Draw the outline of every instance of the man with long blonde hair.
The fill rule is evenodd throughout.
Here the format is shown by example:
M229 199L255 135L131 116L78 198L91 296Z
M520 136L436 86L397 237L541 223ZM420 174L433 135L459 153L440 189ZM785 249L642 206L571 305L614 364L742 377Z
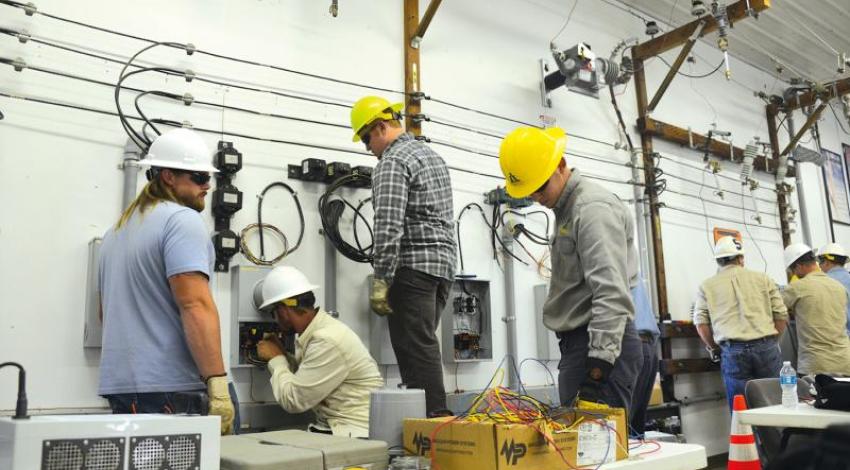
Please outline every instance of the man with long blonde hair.
M104 237L99 268L100 301L103 324L103 349L100 370L99 394L107 398L114 413L173 413L175 393L206 390L209 398L209 413L220 416L222 434L230 433L234 415L222 357L219 316L210 291L209 282L215 257L206 226L200 215L205 206L204 198L209 190L211 174L218 170L210 164L211 152L202 139L194 132L187 129L177 129L162 135L153 142L141 164L148 167L148 183Z

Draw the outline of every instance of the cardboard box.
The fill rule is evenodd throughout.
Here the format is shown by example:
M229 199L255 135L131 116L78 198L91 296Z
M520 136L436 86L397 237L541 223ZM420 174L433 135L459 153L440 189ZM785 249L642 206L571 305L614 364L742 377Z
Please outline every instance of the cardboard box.
M615 408L590 411L600 420L604 417L608 427L587 418L573 430L548 434L561 453L559 454L539 430L546 424L541 421L529 424L474 423L453 418L404 419L404 445L407 450L429 458L432 446L436 461L442 470L466 469L485 470L517 470L565 467L564 459L572 466L595 466L601 463L621 460L628 457L628 434L624 410ZM567 412L559 421L568 424L573 423L582 413Z

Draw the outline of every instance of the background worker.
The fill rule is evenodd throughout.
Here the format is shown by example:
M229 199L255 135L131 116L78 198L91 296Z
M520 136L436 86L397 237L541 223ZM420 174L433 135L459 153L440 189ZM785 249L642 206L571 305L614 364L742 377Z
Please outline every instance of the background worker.
M746 382L753 379L778 377L783 362L777 340L787 325L787 311L774 281L765 274L744 268L744 251L740 241L729 235L716 240L714 255L719 271L700 285L694 310L694 321L699 335L714 361L720 358L721 369L730 409L735 395L744 393Z
M637 374L642 364L641 343L633 324L634 309L629 290L637 283L637 261L633 238L634 224L626 208L616 195L583 177L578 169L569 169L563 157L567 137L561 128L520 127L508 134L501 143L499 161L508 194L515 198L531 197L536 202L553 210L556 218L556 230L552 253L552 272L548 299L543 308L543 323L558 335L561 354L559 366L559 394L562 405L572 405L578 398L580 407L589 402L602 402L615 407L630 408Z
M231 432L234 413L222 358L219 315L210 291L209 280L215 259L214 250L206 225L200 214L203 210L211 176L217 169L210 164L212 154L204 142L195 132L185 129L176 129L160 136L153 142L140 165L151 167L147 173L149 182L104 237L101 249L99 272L100 300L103 330L99 393L108 400L114 413L170 413L175 411L174 393L205 390L209 396L209 413L221 417L222 434Z
M657 318L653 310L650 298L643 279L640 279L637 284L631 291L633 301L635 309L635 326L641 341L642 353L642 365L637 376L632 402L630 426L631 432L636 436L642 436L645 432L646 414L659 367L657 339L660 335Z
M831 243L824 246L818 250L818 262L821 269L828 276L842 284L846 291L850 294L850 274L845 267L848 260L848 255L842 246L836 243ZM850 336L850 301L848 301L847 312L847 320L846 331Z
M806 245L798 243L787 246L784 253L785 265L789 272L797 276L799 280L791 283L783 290L782 297L789 311L796 321L798 344L797 372L802 375L810 375L822 373L836 375L850 375L850 339L846 333L847 292L841 284L828 276L819 269L814 252Z
M359 338L350 328L315 305L316 300L313 291L319 287L311 283L305 275L293 267L279 265L268 274L262 284L263 302L261 309L273 314L282 332L297 332L295 355L292 362L285 357L283 345L274 337L259 342L257 348L258 358L268 362L268 368L271 373L271 384L275 399L288 413L301 413L313 409L317 418L317 425L311 425L311 430L349 437L368 437L370 392L384 384L376 363Z
M410 388L425 389L427 413L432 414L447 414L445 393L439 344L435 332L450 291L455 268L456 252L451 181L446 163L436 152L404 131L400 121L402 104L392 104L381 97L367 96L356 102L351 111L351 124L354 142L361 141L379 160L372 174L372 185L374 216L374 276L370 300L372 308L378 315L387 315L391 341L398 363L402 381Z

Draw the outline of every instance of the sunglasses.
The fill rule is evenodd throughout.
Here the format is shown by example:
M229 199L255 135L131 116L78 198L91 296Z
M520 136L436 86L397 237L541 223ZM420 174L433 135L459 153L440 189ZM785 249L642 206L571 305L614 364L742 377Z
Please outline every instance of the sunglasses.
M368 149L371 139L371 131L379 125L380 121L378 121L373 124L366 127L360 136L361 140Z
M200 186L207 184L211 179L211 174L207 172L199 171L182 171L178 170L179 173L184 174L188 174L191 181Z

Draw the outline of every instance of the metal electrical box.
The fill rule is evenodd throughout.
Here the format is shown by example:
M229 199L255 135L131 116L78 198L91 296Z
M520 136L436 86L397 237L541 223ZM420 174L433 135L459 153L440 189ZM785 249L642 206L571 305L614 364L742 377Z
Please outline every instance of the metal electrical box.
M9 470L101 469L124 470L147 469L219 469L220 418L213 416L196 416L142 414L138 415L73 415L33 416L27 419L15 420L8 417L0 417L0 469Z
M231 367L253 367L251 360L255 352L256 345L263 337L265 333L279 334L278 326L273 316L259 312L258 307L262 303L261 282L272 269L268 267L252 266L233 266L231 270L231 336L230 361Z
M83 344L85 348L102 348L102 325L99 314L100 305L99 298L99 264L100 248L102 243L102 239L98 237L91 240L88 245L88 258L85 313L84 332Z
M537 346L537 358L544 361L558 361L561 357L558 340L554 332L546 327L543 323L543 307L548 296L549 284L540 284L534 286L535 319Z
M444 361L448 363L488 361L493 359L492 340L492 325L490 295L490 282L482 279L456 279L453 284L445 307L441 315L442 329L442 353Z

